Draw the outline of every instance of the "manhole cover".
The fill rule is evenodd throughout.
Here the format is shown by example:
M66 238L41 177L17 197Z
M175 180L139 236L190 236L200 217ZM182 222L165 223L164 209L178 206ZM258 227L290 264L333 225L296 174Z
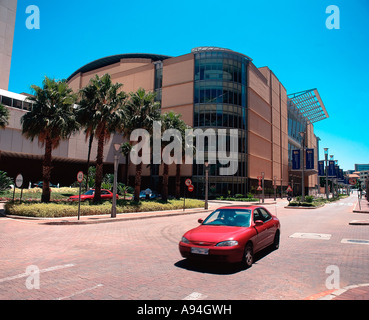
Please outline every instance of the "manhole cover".
M312 233L311 233L295 233L291 235L288 237L293 238L311 239L326 240L330 240L331 236L331 234Z
M367 245L369 244L369 240L359 239L343 239L342 238L341 243L346 243L361 244L367 244Z

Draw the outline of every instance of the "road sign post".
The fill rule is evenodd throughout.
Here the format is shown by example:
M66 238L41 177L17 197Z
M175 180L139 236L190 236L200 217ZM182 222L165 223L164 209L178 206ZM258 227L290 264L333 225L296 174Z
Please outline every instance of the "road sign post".
M265 190L264 185L264 175L265 175L263 171L262 173L262 203L264 203L265 197L264 188Z
M190 192L193 192L194 190L194 185L193 187L191 179L186 179L185 181L185 185L187 186L187 190ZM186 188L184 190L184 196L183 211L185 211L185 206L186 192Z
M81 187L84 176L84 175L82 171L79 171L77 175L77 180L79 183L79 194L78 211L78 221L80 218L80 210L81 194Z
M16 176L14 189L13 194L13 200L14 202L15 194L15 187L22 188L21 190L20 201L21 201L23 190L22 185L23 187L23 178L22 174L19 174Z

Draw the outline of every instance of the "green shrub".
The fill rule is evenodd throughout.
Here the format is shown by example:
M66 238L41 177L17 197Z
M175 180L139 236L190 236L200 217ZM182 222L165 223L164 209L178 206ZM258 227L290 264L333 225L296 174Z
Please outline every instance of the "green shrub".
M8 177L6 172L0 170L0 193L4 192L5 191L9 188L11 184L14 184L13 179L9 177Z
M60 217L77 216L78 212L78 203L30 203L8 202L5 206L5 210L7 214L12 215L49 218L52 217ZM170 200L166 203L159 201L143 201L137 203L133 201L123 200L119 199L117 202L117 212L120 213L143 212L168 210L183 209L183 199L177 200ZM80 216L91 215L95 215L110 214L112 205L108 200L100 204L96 205L87 202L81 203L80 210ZM190 199L186 199L186 208L199 208L204 206L204 202L200 200Z

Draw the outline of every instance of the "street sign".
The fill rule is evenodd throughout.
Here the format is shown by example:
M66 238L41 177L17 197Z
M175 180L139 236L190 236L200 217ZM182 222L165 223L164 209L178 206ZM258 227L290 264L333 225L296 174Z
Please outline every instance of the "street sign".
M194 186L193 185L189 185L188 188L188 189L189 192L193 192L194 190Z
M257 191L262 191L263 190L261 186L258 186Z
M84 175L82 171L79 171L77 175L77 181L80 183L83 181Z
M354 178L350 178L349 181L350 186L351 185L355 185L356 183L356 179Z
M301 166L300 161L300 150L292 150L292 170L300 170Z
M289 184L286 190L286 192L292 192L292 189L290 185Z
M185 184L188 188L191 184L192 186L192 182L191 179L186 179L185 182Z
M306 169L309 170L314 169L314 149L306 149Z
M333 160L329 160L328 172L328 176L331 177L335 177L335 161Z
M22 174L18 174L16 177L15 182L16 187L20 188L22 186L23 182L23 178Z
M318 176L324 176L324 160L320 160L322 161L318 161Z

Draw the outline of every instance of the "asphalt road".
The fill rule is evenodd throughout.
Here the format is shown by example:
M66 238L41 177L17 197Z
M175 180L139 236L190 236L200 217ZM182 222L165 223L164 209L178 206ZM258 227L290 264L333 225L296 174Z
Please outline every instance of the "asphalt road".
M178 242L184 232L198 225L197 218L205 218L200 214L86 225L47 225L34 221L0 218L0 299L96 299L153 300L162 299L177 300L190 299L194 300L279 299L303 299L330 289L329 284L341 287L369 282L369 227L349 225L349 221L362 218L362 214L351 213L356 200L354 195L335 203L316 210L283 208L286 202L280 201L275 205L267 205L268 209L280 219L282 227L280 249L274 251L266 250L256 255L256 261L250 269L245 270L238 266L191 265L181 257L178 250ZM368 243L360 243L356 240L368 240Z

